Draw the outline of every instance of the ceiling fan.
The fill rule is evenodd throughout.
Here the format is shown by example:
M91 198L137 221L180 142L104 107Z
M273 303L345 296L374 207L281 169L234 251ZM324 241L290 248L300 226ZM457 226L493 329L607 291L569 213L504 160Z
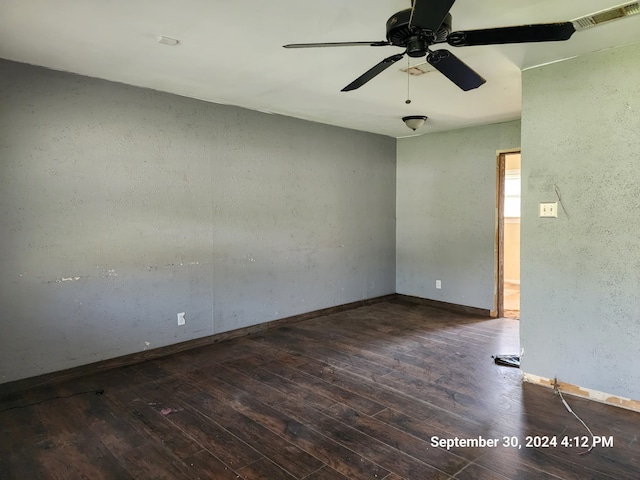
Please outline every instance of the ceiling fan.
M426 61L443 74L461 89L467 91L480 87L486 80L447 49L432 50L431 46L445 43L455 47L518 43L561 41L568 40L576 30L574 22L549 23L451 32L452 18L449 12L456 0L412 0L412 7L396 13L386 22L387 40L366 42L340 42L297 44L284 45L285 48L304 48L350 46L394 46L406 48L405 52L387 57L341 90L349 92L360 87L403 58L405 54L414 58L426 56Z

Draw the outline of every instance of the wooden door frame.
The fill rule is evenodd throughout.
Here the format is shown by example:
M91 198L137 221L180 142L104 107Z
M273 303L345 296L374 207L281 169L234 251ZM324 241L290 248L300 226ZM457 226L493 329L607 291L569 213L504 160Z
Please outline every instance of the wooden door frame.
M498 151L496 157L496 195L495 218L495 239L494 250L495 254L494 275L494 308L491 313L491 315L498 318L504 316L504 208L505 186L506 155L510 154L521 153L521 148Z

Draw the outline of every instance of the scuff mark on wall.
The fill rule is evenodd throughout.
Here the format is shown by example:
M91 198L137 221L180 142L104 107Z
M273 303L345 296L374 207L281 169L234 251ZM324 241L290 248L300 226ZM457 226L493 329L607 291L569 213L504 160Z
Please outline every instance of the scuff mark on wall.
M57 283L71 281L77 281L81 279L81 277L77 276L76 277L60 278L57 279L56 282Z
M57 283L76 282L82 280L87 280L93 277L90 275L78 275L74 276L64 277L59 277L54 280L50 280L43 282L47 284ZM119 276L114 269L109 269L99 274L99 277L106 278ZM24 274L20 274L21 278ZM99 266L95 268L100 268ZM36 277L39 278L43 277Z
M185 262L167 264L162 266L151 266L147 267L148 272L149 271L154 271L159 269L168 268L182 267L186 265L187 266L193 266L200 265L200 262L195 261L193 262L183 263ZM208 264L204 264L202 265L206 265ZM211 264L210 262L209 265Z
M54 280L48 281L44 283L50 284L55 283L74 282L85 279L89 279L91 277L87 276L72 276L68 277L59 277Z
M57 283L76 282L82 280L87 280L93 278L89 275L79 275L81 276L76 275L76 276L63 277L59 277L54 280L46 281L47 284ZM118 276L114 269L109 269L103 272L98 275L103 278L114 277ZM98 265L96 268L100 268ZM22 273L20 276L23 277Z

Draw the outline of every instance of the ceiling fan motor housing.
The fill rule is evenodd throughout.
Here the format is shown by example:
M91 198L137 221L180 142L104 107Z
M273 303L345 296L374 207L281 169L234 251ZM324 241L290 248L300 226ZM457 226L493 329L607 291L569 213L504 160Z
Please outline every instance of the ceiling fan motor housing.
M412 9L407 9L394 14L386 23L387 39L392 45L407 48L407 54L411 57L421 57L425 55L430 45L437 42L445 41L451 30L452 16L447 14L442 24L436 33L428 30L423 30L409 24L410 22Z

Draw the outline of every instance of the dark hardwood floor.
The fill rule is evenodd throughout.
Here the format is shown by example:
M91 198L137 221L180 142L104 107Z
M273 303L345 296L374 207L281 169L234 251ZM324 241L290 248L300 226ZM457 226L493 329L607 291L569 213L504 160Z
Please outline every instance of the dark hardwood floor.
M56 385L13 394L0 401L0 479L295 479L318 480L353 479L495 479L640 479L640 414L568 396L566 400L599 438L613 439L614 446L597 447L584 456L582 447L559 445L563 438L583 437L587 431L565 408L554 391L522 383L519 370L495 365L490 355L519 353L518 321L506 319L488 319L452 313L396 300L309 320L297 324ZM525 444L527 436L556 438L558 446L528 448ZM497 446L462 446L459 439L499 439ZM447 448L433 445L435 436L445 441L458 439L458 445ZM513 437L522 448L503 446L504 437Z

